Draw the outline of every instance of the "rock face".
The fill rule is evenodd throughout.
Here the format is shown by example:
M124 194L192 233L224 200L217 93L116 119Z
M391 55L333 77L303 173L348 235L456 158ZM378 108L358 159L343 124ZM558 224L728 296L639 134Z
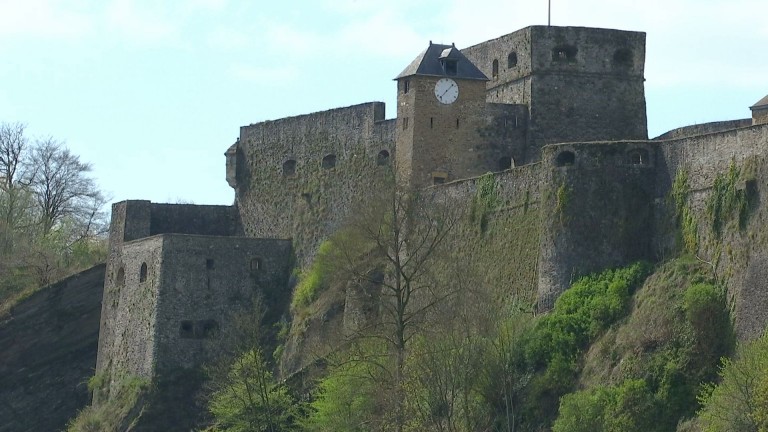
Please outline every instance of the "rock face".
M88 404L90 397L86 383L93 374L96 360L105 265L100 264L40 290L11 310L9 316L3 317L0 323L0 420L0 432L35 431L46 432L63 430L68 420L73 417Z

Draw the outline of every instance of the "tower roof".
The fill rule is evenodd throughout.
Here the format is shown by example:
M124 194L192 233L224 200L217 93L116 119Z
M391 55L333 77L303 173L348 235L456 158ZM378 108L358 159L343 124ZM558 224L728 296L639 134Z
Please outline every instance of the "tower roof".
M752 110L761 108L765 108L768 107L768 95L767 95L757 102L752 106L750 107Z
M437 76L449 76L462 79L480 80L487 81L488 79L482 72L453 45L432 44L431 41L429 47L417 56L395 79L398 79L414 75ZM446 62L454 62L455 66L455 70L446 67Z

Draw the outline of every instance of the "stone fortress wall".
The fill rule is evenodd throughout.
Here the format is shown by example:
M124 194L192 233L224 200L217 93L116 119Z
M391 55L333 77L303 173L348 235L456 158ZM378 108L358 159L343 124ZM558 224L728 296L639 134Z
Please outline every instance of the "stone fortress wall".
M489 177L480 175L488 170L499 203L481 220L465 224L449 239L457 251L466 251L466 262L482 265L486 281L518 293L537 292L540 309L546 309L580 275L640 259L661 259L669 248L666 226L671 216L667 196L676 173L685 168L693 186L691 205L702 215L715 175L726 171L731 164L756 166L754 193L758 198L768 182L765 164L768 125L746 127L745 120L677 129L655 140L647 140L644 86L645 33L614 30L533 26L461 51L487 75L485 99L463 114L472 128L450 135L457 139L444 149L434 147L434 154L451 160L448 169L461 177L429 189L453 201L457 209L468 209ZM422 112L415 102L409 115L421 115L408 126L403 115L387 121L381 101L243 126L238 140L226 152L226 178L237 194L234 206L193 206L153 204L146 201L127 201L114 206L102 314L98 369L152 376L158 369L199 364L206 355L197 338L226 325L225 311L256 291L289 297L288 273L293 265L306 266L323 240L339 228L356 206L363 205L374 189L383 187L395 160L413 157L394 145L406 129L419 127L422 132L413 136L413 149L428 141L426 121L455 122L451 109ZM719 261L719 269L726 272L743 334L753 334L768 321L766 312L754 312L754 304L767 310L768 244L735 237L727 240L751 252ZM768 227L768 211L760 200L754 202L756 219ZM253 256L262 259L254 273ZM701 238L708 238L701 220ZM440 146L439 140L431 139L429 146Z
M228 153L237 153L239 159L228 158L228 167L236 166L236 201L245 234L250 237L281 238L292 238L298 258L304 262L313 254L322 239L326 238L339 227L354 206L364 201L372 188L379 187L383 177L389 170L395 155L395 120L384 120L385 106L380 101L261 123L242 127L239 140Z
M248 238L236 235L240 230L235 207L156 204L146 201L124 201L113 206L108 262L106 268L96 373L106 373L110 381L109 391L114 392L118 383L127 376L152 378L174 368L200 365L213 354L212 346L205 341L218 331L228 331L233 312L249 308L256 294L271 299L277 309L288 299L285 290L292 260L290 240Z

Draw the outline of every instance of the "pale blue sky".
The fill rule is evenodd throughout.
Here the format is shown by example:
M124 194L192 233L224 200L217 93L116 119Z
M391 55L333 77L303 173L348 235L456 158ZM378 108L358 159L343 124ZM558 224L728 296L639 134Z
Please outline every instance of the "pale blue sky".
M391 80L432 40L464 47L532 25L547 24L547 0L394 0L390 1L336 0L266 2L225 0L152 1L143 0L0 0L0 121L27 122L29 135L60 138L84 160L93 164L96 181L114 200L147 199L157 202L194 202L200 204L231 204L234 194L224 181L224 151L236 140L241 125L376 100L387 102L387 117L394 116L395 83ZM646 90L650 136L683 125L751 116L748 107L768 93L768 25L768 2L761 0L553 0L552 25L619 28L647 32Z

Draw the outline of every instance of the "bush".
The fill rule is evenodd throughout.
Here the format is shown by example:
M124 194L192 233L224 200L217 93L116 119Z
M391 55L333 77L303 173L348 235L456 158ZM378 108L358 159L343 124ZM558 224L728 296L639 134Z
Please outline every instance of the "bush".
M332 257L334 253L334 246L331 241L327 240L320 245L314 261L308 270L301 273L300 280L295 289L291 303L291 308L295 310L309 305L316 300L321 291L327 288L329 275L331 268Z
M616 387L600 387L567 395L563 397L561 402L559 416L553 426L553 432L626 432L654 430L653 423L654 400L653 396L644 380L628 380Z

